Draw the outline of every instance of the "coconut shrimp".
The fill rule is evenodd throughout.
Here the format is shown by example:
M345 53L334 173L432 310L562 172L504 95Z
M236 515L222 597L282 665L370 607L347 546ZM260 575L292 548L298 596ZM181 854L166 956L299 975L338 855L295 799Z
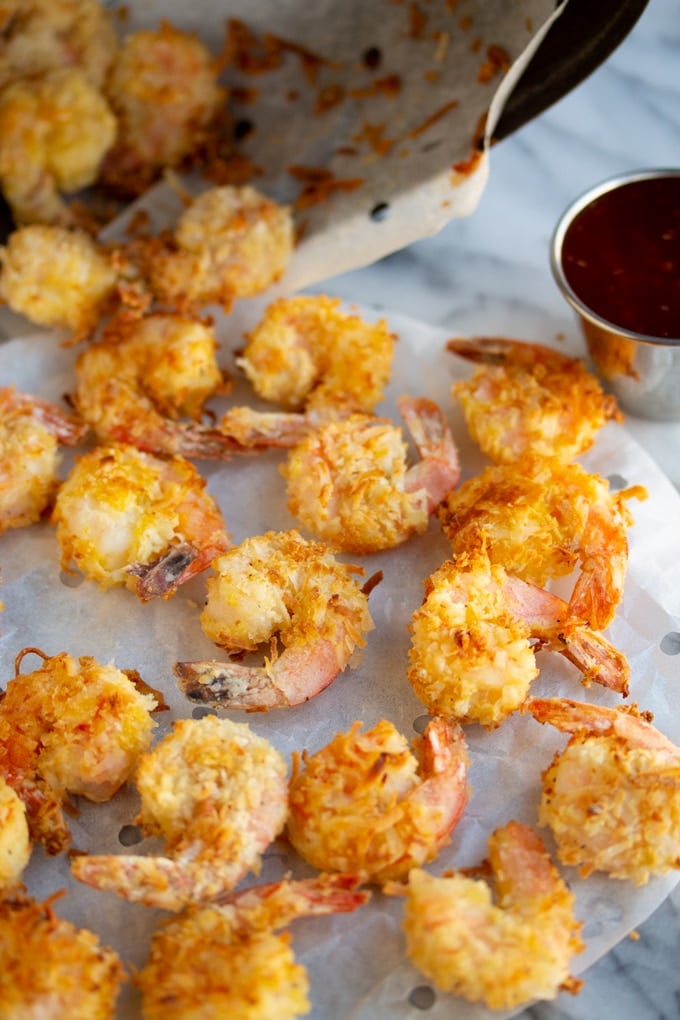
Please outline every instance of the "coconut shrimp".
M17 886L29 861L31 853L31 845L25 806L23 802L15 791L0 773L0 901L7 889Z
M91 334L106 311L116 299L117 274L106 254L86 232L77 229L35 224L16 230L9 236L6 247L0 249L0 297L14 311L25 316L38 325L70 331L73 341L85 338Z
M101 944L95 934L58 917L54 911L51 899L40 904L18 889L5 899L0 899L0 996L3 1017L54 1020L67 1017L71 1020L113 1020L119 989L125 978L122 964L114 950Z
M17 658L17 675L9 681L0 704L0 773L24 803L31 839L44 845L48 853L55 854L69 847L70 837L63 811L67 794L81 795L97 803L109 800L129 778L140 756L148 747L155 724L151 715L157 704L153 695L140 692L127 674L110 665L102 665L91 657L74 658L65 652L51 657L36 649L25 649ZM30 652L39 655L43 661L39 668L29 673L19 673L23 657Z
M181 585L207 568L213 559L229 547L230 542L219 507L206 488L206 482L190 462L181 457L163 459L125 444L113 444L95 448L79 458L58 492L52 517L62 555L62 568L67 571L75 569L104 589L122 585L135 592L143 602L156 597L170 598Z
M453 384L452 396L460 401L472 437L492 461L499 463L516 462L528 455L556 457L565 462L590 449L600 429L610 420L622 421L623 417L613 396L604 394L597 378L587 370L582 361L545 346L500 338L476 338L449 341L448 350L480 365L469 379Z
M214 303L229 311L235 299L255 296L281 277L290 260L294 243L291 208L276 203L249 186L240 187L224 186L209 189L194 199L180 217L170 243L158 238L130 246L131 259L140 261L140 271L148 278L151 291L164 306L186 310Z
M564 864L577 866L584 878L596 871L643 885L652 876L680 867L680 749L652 725L649 716L634 705L612 708L559 699L532 699L527 705L534 718L572 735L566 747L556 754L543 775L543 791L538 820L553 831L560 859Z
M248 725L210 716L198 720L178 719L170 733L139 762L135 781L141 797L141 811L135 820L145 835L165 838L165 856L110 855L85 855L72 860L72 873L80 880L99 889L112 891L129 900L174 911L194 902L209 902L230 891L250 870L258 871L262 853L283 829L288 809L287 765L283 757L267 740L256 735Z
M74 224L74 216L62 197L93 184L97 177L103 157L113 143L116 133L116 120L107 102L79 68L71 67L13 81L0 91L0 185L17 224L46 223L66 226Z
M422 459L407 468L407 449L400 429L387 420L364 415L354 415L341 421L331 421L310 432L291 452L287 462L281 469L287 483L288 508L310 531L335 549L362 555L389 549L426 530L430 516L459 479L460 471L457 450L450 431L439 408L429 399L401 396L397 404Z
M215 394L228 391L229 385L218 366L216 358L217 343L212 325L196 317L167 313L156 313L142 317L121 315L109 325L102 340L89 346L79 357L76 366L77 389L74 402L82 417L90 424L101 440L126 442L144 450L159 454L225 459L229 457L234 445L225 434L198 422L206 400ZM193 423L179 422L179 417L193 418Z
M141 194L165 168L175 167L202 147L226 101L226 90L218 85L219 63L196 35L177 29L165 20L159 28L135 32L125 37L117 54L104 91L118 119L118 136L102 167L101 182L126 195Z
M252 887L231 897L228 903L192 908L164 923L153 937L148 962L134 979L142 994L142 1013L146 1020L197 1020L214 1016L233 1016L245 1020L291 1020L310 1011L306 969L295 960L288 933L276 934L276 930L287 926L299 916L315 916L354 911L367 901L369 893L356 890L356 881L342 876L321 876L310 880L284 881L274 885Z
M535 999L554 999L560 991L578 992L581 984L569 975L572 958L584 949L580 934L582 924L574 917L574 897L559 874L539 836L529 827L513 821L494 831L489 840L489 863L495 885L496 901L487 882L460 872L439 878L417 868L409 876L404 922L408 955L416 967L441 990L496 1009L512 1009Z
M174 665L181 689L190 699L216 707L257 711L297 705L322 692L350 664L353 654L365 644L364 635L373 628L366 594L352 575L362 570L340 563L323 544L305 541L295 530L251 537L212 562L215 575L208 578L206 603L201 615L202 629L215 644L233 653L256 650L263 642L270 642L270 656L261 667L228 662L181 662ZM283 645L283 652L277 653L277 640Z
M60 444L75 446L87 433L87 425L64 413L59 406L30 395L21 393L12 388L0 388L0 535L7 529L26 526L38 521L52 503L59 484Z
M391 373L395 339L383 318L374 325L340 309L340 300L322 296L299 296L279 299L270 304L256 328L247 337L247 344L237 361L260 398L280 404L288 410L305 409L322 413L372 412L382 398Z
M626 696L630 671L626 658L604 638L570 615L569 605L558 597L508 574L500 564L493 564L482 551L473 558L463 554L455 561L446 561L425 583L425 600L412 616L408 677L416 693L430 711L493 729L524 703L531 683L539 674L535 652L541 647L560 653L580 670L583 683L597 682Z
M46 71L75 66L81 69L95 88L101 88L107 75L118 45L111 13L97 0L18 0L10 5L11 9L5 25L0 25L4 35L0 44L0 87L19 77L33 76Z
M632 498L646 499L646 489L639 484L612 494L605 478L587 472L576 463L564 464L557 460L545 458L531 463L491 465L448 495L438 511L443 530L451 542L454 555L485 548L491 560L502 564L509 572L538 585L544 585L549 579L568 575L580 562L581 570L573 589L571 612L597 629L604 629L612 620L623 593L628 557L627 529L634 521L625 503Z
M380 883L407 875L409 869L431 861L448 841L467 804L467 754L464 736L459 725L437 717L429 723L422 737L414 740L412 752L407 741L388 720L382 720L365 732L358 721L345 733L338 733L331 742L318 752L295 757L290 787L290 810L286 832L291 843L306 861L321 870L361 875L362 881Z

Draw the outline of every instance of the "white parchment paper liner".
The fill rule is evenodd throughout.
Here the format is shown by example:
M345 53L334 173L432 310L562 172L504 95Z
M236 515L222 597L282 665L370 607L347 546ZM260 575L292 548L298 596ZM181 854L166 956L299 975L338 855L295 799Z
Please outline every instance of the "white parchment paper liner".
M2 535L0 551L5 609L0 618L0 679L12 677L14 657L23 646L38 646L50 655L64 650L139 670L146 681L164 691L173 711L159 716L158 737L165 733L174 717L191 715L192 707L176 692L171 665L178 659L215 657L216 649L201 633L198 617L206 579L198 578L171 600L142 606L129 591L101 592L89 581L73 587L61 580L57 544L49 523ZM582 463L619 483L641 483L649 487L649 500L631 505L636 522L630 533L630 563L623 602L608 635L628 655L632 670L631 699L653 712L659 728L680 743L676 688L680 680L676 642L664 638L680 631L680 592L677 585L679 497L676 490L622 426L606 427ZM324 694L298 708L261 715L231 714L267 737L286 755L303 747L315 750L359 718L368 726L385 716L410 736L424 712L406 681L407 620L422 598L422 580L446 558L449 548L433 521L428 533L389 553L363 560L367 574L382 568L385 579L370 596L375 626L359 667L341 676ZM422 1010L408 1004L412 989L426 983L405 961L400 924L401 902L378 895L357 915L295 922L293 946L311 975L312 1020L390 1020L422 1016ZM484 856L489 832L512 817L535 824L541 772L565 738L524 716L510 719L492 734L469 726L472 798L451 844L431 867L437 874L448 867L473 865ZM96 931L132 965L143 966L151 934L160 913L72 882L66 857L48 859L36 848L27 876L29 889L41 898L62 887L69 892L57 905L58 913ZM470 373L470 366L443 350L447 333L395 315L387 318L398 337L393 381L381 411L396 417L395 396L400 393L429 394L445 408L459 442L465 477L479 470L484 462L466 435L459 410L449 399L449 383ZM235 541L267 529L295 526L285 506L284 483L277 469L285 454L273 453L205 469ZM585 881L568 872L577 896L577 915L585 921L586 952L574 961L574 971L583 970L649 915L678 881L674 872L641 888L595 876ZM61 348L51 335L23 336L0 346L0 382L56 399L73 388L72 363L78 351ZM72 824L74 847L95 852L130 851L119 843L120 827L133 821L137 805L135 794L126 790L107 805L80 804L81 814ZM617 705L621 698L594 686L584 691L573 668L558 656L543 653L533 692L542 696L561 695ZM259 308L254 302L219 320L223 364L228 368ZM288 871L299 877L310 872L282 842L268 850L260 879L274 881ZM438 1018L503 1016L441 995L427 1015ZM136 993L128 987L121 997L118 1017L133 1020L139 1016ZM230 402L241 403L252 399L246 385L239 384ZM151 839L137 848L141 853L159 851Z

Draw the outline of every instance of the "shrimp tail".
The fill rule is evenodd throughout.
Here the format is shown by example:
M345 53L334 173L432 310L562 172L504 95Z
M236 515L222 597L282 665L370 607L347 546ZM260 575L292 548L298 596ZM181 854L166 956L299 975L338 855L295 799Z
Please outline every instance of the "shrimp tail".
M290 705L291 701L275 684L264 667L247 667L227 662L198 661L174 663L174 672L179 682L179 689L191 700L216 708L242 709L248 711L265 711L269 709Z
M230 437L223 434L220 430L193 423L165 422L156 429L144 428L135 428L133 422L128 426L114 425L108 431L109 437L113 440L134 446L142 451L172 456L180 455L188 458L227 461L231 459L234 453L253 452L244 449Z
M458 483L461 473L458 450L445 417L437 404L427 398L412 398L402 394L397 401L398 407L422 459L409 469L406 487L407 491L414 492L421 488L426 489L428 500L428 512L432 513Z
M552 359L561 358L566 362L574 360L540 344L500 337L472 337L468 338L451 338L446 345L447 350L471 362L489 365L502 365L509 361L530 366L543 358Z
M629 694L630 667L627 658L601 635L590 630L588 626L577 624L570 632L559 634L551 646L576 666L581 671L584 687L594 682L613 690L625 697Z
M175 911L179 910L198 897L194 895L196 886L189 868L179 862L166 857L148 857L133 855L93 855L83 854L73 858L70 868L74 877L85 884L100 890L112 892L132 902L141 902L149 906Z
M268 918L277 927L287 926L291 921L299 917L354 912L371 898L371 891L358 889L362 881L356 875L323 873L311 879L291 880L256 886L220 897L216 900L220 906L233 905L240 915L244 915L249 921Z
M201 553L192 544L184 542L173 547L169 552L159 559L149 564L137 563L130 566L127 572L139 579L135 589L137 594L142 601L147 601L156 597L167 597L172 594L183 581L188 578L187 573Z
M311 431L314 426L312 417L304 413L257 412L247 407L234 407L225 413L220 421L219 430L227 438L234 443L234 451L242 453L255 452L273 447L290 448L294 446Z

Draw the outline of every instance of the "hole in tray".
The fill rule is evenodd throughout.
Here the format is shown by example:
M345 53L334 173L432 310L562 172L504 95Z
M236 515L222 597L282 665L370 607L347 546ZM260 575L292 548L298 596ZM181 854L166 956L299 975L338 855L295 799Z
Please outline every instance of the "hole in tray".
M414 719L413 724L413 728L416 733L422 734L425 730L430 721L430 716L426 714L418 716Z
M62 584L67 587L72 588L78 588L84 582L84 575L78 574L73 574L66 571L61 571L59 576Z
M140 828L136 825L132 824L127 824L122 826L119 832L119 841L122 846L133 846L141 842L143 838Z
M627 479L617 473L608 476L608 480L611 491L619 491L626 487L628 483Z
M384 221L387 217L390 210L389 203L385 202L379 202L370 210L370 217L373 221L378 222Z
M193 708L192 713L192 719L201 719L207 716L213 716L218 714L214 709L204 706Z
M409 1004L418 1009L423 1010L430 1010L436 1001L436 993L431 987L423 985L415 987L410 993L408 999Z
M668 632L662 639L660 643L661 651L668 655L676 655L680 654L680 632Z

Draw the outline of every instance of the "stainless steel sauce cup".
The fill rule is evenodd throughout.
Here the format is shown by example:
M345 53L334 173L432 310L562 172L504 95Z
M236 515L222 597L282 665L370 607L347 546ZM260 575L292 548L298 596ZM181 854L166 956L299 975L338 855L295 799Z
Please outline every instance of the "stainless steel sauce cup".
M680 318L680 260L677 256L680 244L680 169L649 169L623 174L601 182L577 198L563 213L553 234L550 251L551 270L562 293L578 315L592 360L607 389L616 396L623 409L640 417L659 420L680 420L680 332L675 324ZM663 286L662 308L668 315L672 335L659 335L637 330L624 302L639 281L625 275L636 272L653 287ZM570 252L575 229L580 231L581 257ZM585 227L590 219L600 233L589 245ZM645 323L644 291L637 293L640 322ZM662 193L666 196L662 207L664 228L660 227L659 208L651 205ZM644 237L648 226L650 234L655 230L654 237ZM627 213L628 196L634 201ZM592 269L593 277L588 281L588 270ZM645 204L651 202L648 216ZM597 219L597 212L607 213Z

